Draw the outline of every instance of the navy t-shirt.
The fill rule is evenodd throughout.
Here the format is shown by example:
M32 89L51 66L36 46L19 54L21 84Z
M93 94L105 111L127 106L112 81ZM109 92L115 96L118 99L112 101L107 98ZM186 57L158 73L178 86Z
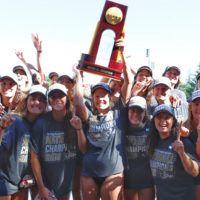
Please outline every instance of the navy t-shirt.
M95 177L106 177L118 173L122 172L124 168L123 163L123 136L122 132L124 129L123 125L127 115L126 108L120 98L116 104L107 114L103 115L95 115L91 113L89 114L89 118L87 123L88 127L86 134L88 145L88 149L87 153L83 156L82 170L82 174L86 176Z
M192 130L190 130L189 138L193 144L196 150L196 146L198 137L197 129L194 127L192 127ZM195 184L198 184L196 185L200 184L200 174L196 177L194 177ZM200 165L200 162L197 163Z
M56 196L62 196L68 194L71 189L75 166L76 166L77 146L75 145L73 149L69 149L69 147L64 141L64 122L59 122L53 119L51 111L49 112L39 119L38 119L33 128L31 134L31 147L36 154L38 154L40 163L42 176L45 187L54 192ZM73 133L76 135L76 132Z
M141 189L153 187L153 178L151 173L149 155L149 146L150 142L149 133L150 129L149 128L149 121L144 122L141 127L137 128L131 127L130 123L125 133L125 141L126 153L128 160L128 169L124 170L124 187L127 189Z
M2 142L0 146L0 196L5 196L13 194L17 192L18 192L18 186L23 177L27 174L31 174L31 169L29 160L30 156L29 145L30 134L31 124L25 119L23 119L17 116L12 116L16 119L15 120L5 131L3 135Z
M186 199L190 200L194 200L194 184L193 177L186 172L179 156L172 148L171 145L174 141L174 137L172 135L166 139L162 140L160 139L156 147L153 155L150 162L152 173L157 190L157 194L158 200L186 200ZM189 139L185 138L181 138L184 144L184 148L187 155L193 159L196 159L194 146L192 144Z

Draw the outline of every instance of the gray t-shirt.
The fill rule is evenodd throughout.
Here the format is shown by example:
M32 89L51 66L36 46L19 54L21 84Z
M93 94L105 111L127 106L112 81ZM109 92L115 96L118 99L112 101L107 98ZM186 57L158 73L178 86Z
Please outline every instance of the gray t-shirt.
M83 159L82 168L82 174L86 176L95 177L106 177L123 171L124 168L123 163L123 138L124 122L126 118L127 112L126 114L126 109L121 99L116 104L107 114L103 115L95 115L91 113L89 114L89 118L87 122L88 128L86 134L88 145L88 150Z

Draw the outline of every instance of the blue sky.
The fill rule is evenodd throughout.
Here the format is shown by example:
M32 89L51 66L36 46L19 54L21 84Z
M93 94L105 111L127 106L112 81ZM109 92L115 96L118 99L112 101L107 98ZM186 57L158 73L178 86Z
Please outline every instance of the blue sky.
M28 61L36 66L36 53L31 40L31 33L38 33L43 43L43 53L42 64L44 72L47 74L51 71L65 72L68 73L73 63L77 63L82 53L88 53L89 48L95 29L97 23L100 18L103 7L106 0L75 0L71 1L65 0L17 0L19 1L11 0L6 1L0 0L1 4L0 11L0 23L1 27L0 40L1 70L9 70L20 62L15 55L13 49L17 49L24 52L24 56ZM200 14L199 10L200 6L200 1L195 0L119 0L117 1L129 5L125 26L126 38L126 53L131 56L130 63L137 70L138 67L148 64L149 61L146 57L146 48L150 49L150 63L154 62L154 76L157 77L161 75L166 65L176 65L180 67L182 72L182 80L184 80L190 70L192 73L200 62L200 29L199 24Z

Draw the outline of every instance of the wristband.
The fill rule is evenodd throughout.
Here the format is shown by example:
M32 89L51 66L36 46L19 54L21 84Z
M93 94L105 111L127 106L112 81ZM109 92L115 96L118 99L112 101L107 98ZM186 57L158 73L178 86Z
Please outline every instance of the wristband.
M78 129L75 130L77 131L82 129L82 127Z

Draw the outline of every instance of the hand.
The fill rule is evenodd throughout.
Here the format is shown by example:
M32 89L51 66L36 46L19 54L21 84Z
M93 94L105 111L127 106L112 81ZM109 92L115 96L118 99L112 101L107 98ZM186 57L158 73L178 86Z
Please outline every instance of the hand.
M132 94L130 95L135 96L137 96L139 92L141 92L146 86L146 82L142 81L144 82L139 82L139 81L135 83L133 87L131 92Z
M77 130L81 129L82 127L82 123L80 118L79 117L75 115L75 107L73 107L72 112L72 117L70 121L71 125Z
M124 52L125 43L123 38L116 40L115 43L115 47L119 47L120 52Z
M19 51L18 52L15 48L15 53L18 58L24 63L26 62L23 55L23 52Z
M53 194L45 187L41 188L40 187L38 191L39 195L39 199L44 200L49 200L49 197L53 197Z
M42 42L43 41L39 40L39 38L38 34L34 35L33 33L32 36L32 40L35 47L37 51L38 52L42 52Z
M176 108L181 105L182 101L181 98L180 98L176 95L171 95L169 98L172 105L172 107Z
M184 145L182 141L180 139L181 135L181 131L182 127L181 129L182 124L180 124L177 136L177 140L176 141L172 143L172 147L174 151L175 151L180 155L184 153Z
M189 135L189 129L187 129L187 128L183 126L183 122L181 121L179 125L179 130L178 131L180 132L180 136L184 137L188 137Z
M1 119L0 124L1 128L5 129L12 124L15 120L11 115L11 111L12 107L11 105L8 110L8 113L4 114L2 118Z

